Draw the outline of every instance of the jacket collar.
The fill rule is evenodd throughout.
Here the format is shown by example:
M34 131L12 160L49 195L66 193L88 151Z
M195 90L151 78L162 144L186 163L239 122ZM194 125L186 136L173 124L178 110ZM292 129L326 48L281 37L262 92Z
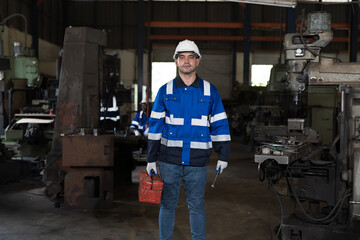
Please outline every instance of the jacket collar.
M176 84L176 86L177 88L186 87L185 83L183 81L180 76L177 76L175 80ZM200 79L198 75L196 73L196 78L195 80L190 86L198 88L199 86Z

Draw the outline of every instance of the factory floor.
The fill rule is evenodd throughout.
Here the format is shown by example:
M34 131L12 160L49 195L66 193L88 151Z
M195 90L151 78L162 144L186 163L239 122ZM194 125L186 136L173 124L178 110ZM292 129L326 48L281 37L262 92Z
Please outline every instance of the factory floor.
M121 186L122 192L116 196L115 207L109 210L69 209L61 205L60 209L54 207L54 202L50 201L43 196L41 185L37 181L30 179L4 185L0 185L0 239L13 240L61 240L65 239L84 240L147 240L158 239L158 217L159 205L155 204L139 203L137 193L138 182L137 178L139 170L144 170L146 166L138 166L133 173L133 185ZM218 177L214 188L211 187L215 174L216 155L212 154L211 163L208 167L208 175L205 199L207 218L207 240L254 240L275 239L276 227L280 225L281 215L281 209L277 198L268 182L259 182L257 172L257 165L253 162L253 154L248 151L249 147L238 142L233 142L228 168ZM176 215L176 220L174 232L174 240L191 240L188 211L185 199L185 194L182 189ZM294 206L288 197L280 196L285 216L291 213Z

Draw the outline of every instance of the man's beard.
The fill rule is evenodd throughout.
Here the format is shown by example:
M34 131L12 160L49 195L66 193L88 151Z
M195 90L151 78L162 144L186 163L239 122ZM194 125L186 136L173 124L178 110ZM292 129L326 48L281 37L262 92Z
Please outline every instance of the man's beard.
M193 74L191 73L195 72L195 70L196 68L187 69L186 71L185 71L180 68L179 69L180 73L185 74Z

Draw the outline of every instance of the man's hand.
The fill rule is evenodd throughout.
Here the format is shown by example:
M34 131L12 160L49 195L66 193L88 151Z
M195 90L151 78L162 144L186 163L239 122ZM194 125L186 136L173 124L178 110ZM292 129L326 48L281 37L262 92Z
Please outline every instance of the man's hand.
M218 174L221 174L226 167L227 167L228 164L229 163L224 161L218 160L216 168L216 172L217 170Z
M147 165L146 170L149 176L151 175L151 170L153 170L155 175L157 175L157 173L156 162L151 162L153 163L147 163Z
M144 132L144 134L143 132L144 136L146 136L147 138L149 129L148 127Z

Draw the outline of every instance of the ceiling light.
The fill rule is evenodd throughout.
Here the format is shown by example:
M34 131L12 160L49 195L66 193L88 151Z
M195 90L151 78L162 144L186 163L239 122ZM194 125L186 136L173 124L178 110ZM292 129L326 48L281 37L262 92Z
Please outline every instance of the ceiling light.
M287 7L295 8L296 6L296 0L226 0L229 1L237 2L248 3L255 4L268 5L272 6Z

